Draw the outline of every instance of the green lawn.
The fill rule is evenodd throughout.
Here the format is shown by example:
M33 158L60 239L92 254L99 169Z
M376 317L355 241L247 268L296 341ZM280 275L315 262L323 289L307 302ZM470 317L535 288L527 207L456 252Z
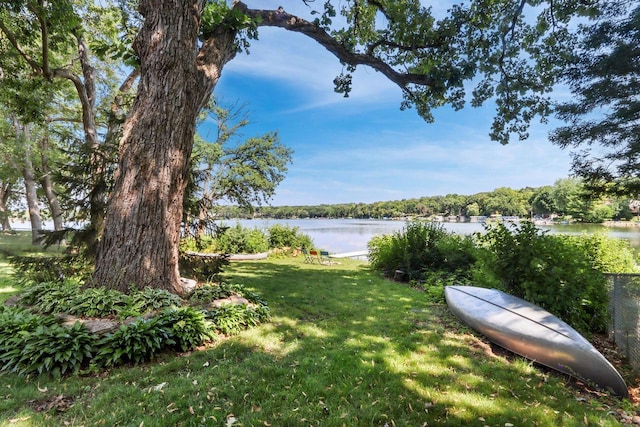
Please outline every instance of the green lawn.
M81 425L165 426L424 426L428 425L501 426L618 425L612 405L620 405L631 411L631 403L605 397L596 399L583 395L579 397L569 378L540 370L526 361L493 353L490 346L466 329L443 306L429 304L422 292L381 278L361 262L347 260L332 266L308 265L297 259L232 263L225 274L227 281L246 285L269 301L273 321L222 341L210 348L188 354L167 354L147 365L114 369L109 372L57 380L44 377L19 378L13 375L1 375L0 426Z
M11 234L0 234L0 303L20 290L16 287L15 279L12 275L13 271L8 260L8 255L24 255L45 253L41 246L35 246L31 244L31 231L19 231ZM49 254L62 252L60 247L51 247L45 252Z

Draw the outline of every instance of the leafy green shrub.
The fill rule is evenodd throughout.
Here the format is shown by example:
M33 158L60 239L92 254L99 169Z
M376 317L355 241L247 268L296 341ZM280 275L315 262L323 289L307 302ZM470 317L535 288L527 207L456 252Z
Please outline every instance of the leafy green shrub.
M629 241L621 239L610 237L603 233L597 233L591 234L585 233L579 236L566 236L569 242L578 246L583 249L594 268L603 273L637 273L638 269L633 248L631 246Z
M52 316L42 316L30 313L28 310L18 307L7 307L0 304L0 346L0 370L8 370L17 363L15 354L9 352L23 349L23 338L33 332L39 327L47 327L55 324L57 320Z
M193 252L216 253L216 244L215 237L210 235L196 236L198 237L190 236L180 239L180 252Z
M259 305L255 306L242 305L220 308L207 312L187 306L181 298L166 291L148 288L129 296L117 291L100 288L83 289L74 279L61 282L51 282L32 285L25 290L20 302L34 307L44 313L55 313L62 312L83 316L109 316L122 318L126 316L164 310L149 319L140 318L122 325L115 332L99 337L91 333L79 322L70 327L61 326L55 316L34 314L24 308L0 306L0 370L14 371L20 374L47 373L59 376L74 372L86 366L109 367L127 363L137 364L149 360L157 353L167 348L188 351L215 337L217 332L233 334L269 319L269 309L259 295L246 290L242 285L229 284L211 285L199 288L191 295L193 303L207 302L232 295L243 296ZM220 326L215 325L212 319L220 322Z
M423 280L426 271L447 271L454 272L463 268L469 268L476 260L475 247L471 238L456 236L446 231L441 224L415 221L407 224L405 228L390 235L377 236L370 240L368 244L370 262L373 268L383 271L387 276L393 276L396 270L403 270L406 280Z
M70 373L74 373L91 360L94 341L94 335L89 332L83 324L76 322L72 327L66 327L56 324L45 326L41 326L31 333L25 333L21 341L22 347L13 349L9 351L8 357L14 359L7 364L15 371L22 375L33 373L41 374L45 372L57 377Z
M295 227L279 224L275 224L267 229L269 248L273 249L280 248L299 248L304 247L309 248L313 248L313 242L310 236L299 231L299 227Z
M213 309L206 312L206 316L212 323L214 328L221 333L225 335L232 335L240 333L243 330L257 325L267 320L270 315L268 307L260 305L255 307L239 304L227 304Z
M478 257L476 244L473 236L463 236L452 234L448 234L441 237L435 244L435 251L441 258L441 263L436 262L434 265L430 266L430 270L439 271L446 271L458 274L462 270L469 270L476 262Z
M444 287L452 285L469 285L470 281L469 270L459 270L455 272L445 271L426 271L423 280L418 283L413 283L413 287L420 289L425 292L428 301L435 303L442 304L446 302L444 291Z
M266 236L264 232L255 228L246 228L238 223L235 227L230 227L221 232L217 237L216 248L218 252L229 254L252 254L266 252L269 248L269 244Z
M93 336L82 324L77 323L70 327L64 327L58 324L55 318L51 316L44 316L32 314L25 309L12 307L3 309L0 313L0 370L7 371L12 371L22 375L33 373L49 373L57 377L69 373L76 372L91 359L94 340Z
M119 291L103 288L87 288L89 289L79 290L71 301L70 306L64 311L69 314L88 317L107 317L114 316L118 317L121 313L126 311L130 305L130 300L129 296Z
M212 337L209 325L207 324L204 313L200 310L196 310L190 307L184 307L176 309L166 309L157 318L158 327L170 329L172 338L175 342L174 347L181 351L188 351L202 344L208 339Z
M135 291L130 296L130 309L132 313L143 314L147 312L160 310L166 308L182 306L183 301L180 297L165 290L146 287L143 291Z
M480 239L486 249L481 256L482 274L475 276L475 283L481 286L493 286L497 283L506 291L540 306L561 318L579 331L586 334L606 331L608 319L608 294L604 275L596 270L587 251L567 236L546 234L541 232L532 223L526 222L511 230L502 224L498 224L489 229ZM483 284L483 279L489 282Z
M25 290L20 297L20 304L32 306L42 313L57 313L70 312L73 308L81 291L80 283L75 280L67 280L60 282L45 282L26 286Z
M206 304L216 300L226 298L234 294L233 291L223 284L219 284L207 283L207 284L197 287L188 295L188 301L193 304Z
M94 362L99 366L104 366L108 367L128 363L138 364L149 360L156 354L160 352L163 347L175 345L172 333L169 327L162 325L157 318L149 319L140 319L132 323L121 325L117 331L104 335L97 343L98 351Z

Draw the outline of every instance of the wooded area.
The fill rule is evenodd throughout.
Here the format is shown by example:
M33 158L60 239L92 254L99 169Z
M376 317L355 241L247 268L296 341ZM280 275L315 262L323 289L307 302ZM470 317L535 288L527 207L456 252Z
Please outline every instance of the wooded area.
M471 195L453 194L421 197L417 198L369 203L328 204L313 206L264 206L249 210L234 206L221 206L216 209L219 218L272 218L279 219L302 218L318 218L403 219L409 217L437 218L444 219L451 217L462 221L471 217L516 216L525 219L544 219L553 218L557 220L599 223L608 220L633 221L638 215L638 203L629 196L595 196L586 187L583 180L576 178L564 178L556 181L554 185L535 188L513 189L505 187Z

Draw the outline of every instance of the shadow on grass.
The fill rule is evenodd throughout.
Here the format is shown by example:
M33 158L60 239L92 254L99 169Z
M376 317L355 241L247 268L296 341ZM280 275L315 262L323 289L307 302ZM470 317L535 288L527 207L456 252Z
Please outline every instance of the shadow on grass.
M235 364L251 371L253 380L248 380L244 392L257 398L241 412L248 415L253 407L260 407L262 414L256 417L255 413L244 421L251 425L258 420L280 424L308 422L329 425L418 425L435 423L464 424L476 422L491 424L554 423L561 422L568 407L556 395L573 400L557 378L551 380L524 361L510 362L492 353L490 347L470 334L457 332L466 328L460 326L445 307L428 304L423 294L407 287L381 278L364 264L358 267L324 266L306 266L289 262L273 263L245 263L230 275L231 280L252 287L270 302L273 322L221 346L214 351L236 356ZM267 410L274 400L279 403Z
M180 357L164 356L154 363L133 368L114 369L105 376L84 378L64 384L54 382L38 383L37 390L49 387L48 395L75 394L75 404L64 413L55 415L51 420L72 425L163 425L282 426L314 425L329 426L516 425L572 425L577 424L616 425L616 420L600 410L578 402L562 385L561 377L548 377L521 360L509 361L492 353L488 345L467 332L443 306L428 303L423 294L406 286L382 279L365 265L307 266L290 260L234 264L226 275L228 281L243 284L261 294L271 306L272 321L225 340L211 348Z

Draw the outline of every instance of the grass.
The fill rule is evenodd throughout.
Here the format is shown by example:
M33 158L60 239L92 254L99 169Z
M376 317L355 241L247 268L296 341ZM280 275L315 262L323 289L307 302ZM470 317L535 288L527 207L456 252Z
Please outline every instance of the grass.
M232 263L225 274L228 281L244 284L270 302L273 321L222 341L210 348L187 354L165 354L153 363L59 380L43 377L0 376L0 426L116 425L129 426L315 426L422 426L426 425L495 426L619 425L617 419L610 415L612 399L577 398L568 378L541 370L518 358L507 358L493 353L490 346L462 326L444 306L430 304L421 292L381 278L361 262L348 260L333 266L308 265L301 258Z
M31 231L18 231L13 233L0 235L0 304L20 289L16 286L14 277L12 277L13 271L8 260L8 255L34 255L44 253L43 247L31 245ZM55 247L49 247L46 252L48 254L61 252L61 248Z

